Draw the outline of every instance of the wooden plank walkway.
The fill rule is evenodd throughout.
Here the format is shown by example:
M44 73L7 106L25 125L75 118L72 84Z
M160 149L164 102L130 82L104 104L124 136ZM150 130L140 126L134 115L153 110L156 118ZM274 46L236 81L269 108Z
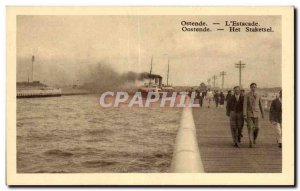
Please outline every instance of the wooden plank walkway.
M266 118L260 121L261 127L256 143L253 148L248 148L249 142L246 122L243 129L243 136L241 144L241 148L235 148L233 145L230 129L229 119L226 115L225 108L216 108L214 104L211 108L204 107L202 108L193 108L193 115L196 127L198 144L205 172L224 173L228 172L245 173L280 173L282 170L282 150L277 145L275 134L275 130L269 122L268 119L269 112L265 112Z

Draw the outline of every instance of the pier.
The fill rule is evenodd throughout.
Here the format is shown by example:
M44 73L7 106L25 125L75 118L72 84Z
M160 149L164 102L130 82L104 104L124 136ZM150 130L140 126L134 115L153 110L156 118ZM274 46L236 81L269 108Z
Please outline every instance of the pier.
M193 108L193 114L197 135L197 139L203 165L205 172L228 172L251 173L280 173L282 170L282 150L277 145L276 141L275 130L270 123L268 119L268 112L265 113L265 119L260 119L260 130L256 145L252 148L248 148L249 141L248 138L248 132L246 123L244 124L243 133L243 137L241 143L241 148L237 148L233 147L232 139L230 129L229 119L225 114L225 108L217 108L214 106L210 108Z
M17 93L17 98L28 98L45 97L57 97L61 96L61 89L57 88L53 89L18 89L16 95Z
M233 147L233 144L230 129L229 117L226 116L226 111L225 104L223 108L216 108L213 103L210 108L205 107L205 103L202 108L192 108L192 112L194 124L192 125L195 129L196 136L196 140L198 144L200 159L199 163L203 165L203 172L208 173L282 173L282 150L277 145L274 127L269 123L269 112L265 111L265 118L260 120L260 131L256 143L253 148L248 148L249 142L247 126L246 122L244 123L243 132L243 137L241 141L240 148ZM187 172L182 169L191 169L191 164L195 164L195 161L190 162L186 161L182 163L181 171ZM176 161L173 157L173 167ZM185 142L190 140L180 140ZM170 170L174 172L174 167ZM177 145L180 144L177 139ZM181 133L180 129L177 134Z

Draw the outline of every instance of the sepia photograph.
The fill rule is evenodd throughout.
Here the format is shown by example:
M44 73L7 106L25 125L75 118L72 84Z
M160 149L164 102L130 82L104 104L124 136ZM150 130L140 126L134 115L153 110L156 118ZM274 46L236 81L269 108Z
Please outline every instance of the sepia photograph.
M8 26L12 25L8 41L7 116L11 111L15 115L8 116L7 131L7 162L8 184L32 185L36 184L111 185L125 184L136 185L176 185L180 184L203 185L226 184L225 172L230 177L252 177L252 180L231 180L228 184L245 185L294 185L294 104L293 17L293 7L261 8L254 9L232 8L164 8L120 7L116 9L102 8L74 8L8 7ZM96 176L115 177L114 181L97 180ZM81 177L94 177L96 181L79 181ZM205 179L201 184L200 179L211 175L221 178ZM49 183L42 178L48 177Z

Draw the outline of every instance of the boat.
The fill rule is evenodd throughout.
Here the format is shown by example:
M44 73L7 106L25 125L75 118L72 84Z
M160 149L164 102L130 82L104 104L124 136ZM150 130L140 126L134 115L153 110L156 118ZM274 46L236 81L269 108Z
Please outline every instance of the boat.
M149 82L144 84L145 85L137 90L140 92L141 92L142 97L147 98L149 92L154 92L158 94L160 98L162 97L165 92L167 92L167 97L171 97L172 96L175 89L174 87L168 84L169 72L169 62L168 64L167 83L166 85L162 84L162 76L156 74L152 74L152 72L153 56L151 59L151 63L150 72L147 77L149 78ZM154 83L151 81L154 80ZM154 97L155 97L155 95L151 96Z
M29 80L29 76L27 82L17 82L17 90L16 97L19 98L28 98L47 97L56 97L61 96L61 89L48 86L47 85L42 83L39 81L34 81L33 78L33 66L35 58L32 55L32 77L30 82Z
M149 82L148 83L144 83L144 86L140 87L138 90L138 92L141 92L142 97L147 98L149 92L154 92L158 93L161 98L162 92L162 87L161 89L162 83L162 77L160 75L152 74L152 67L153 57L151 57L151 63L150 72L151 73L147 74L147 78L149 78ZM154 83L153 84L152 79L154 79ZM155 95L151 96L154 97L155 97Z

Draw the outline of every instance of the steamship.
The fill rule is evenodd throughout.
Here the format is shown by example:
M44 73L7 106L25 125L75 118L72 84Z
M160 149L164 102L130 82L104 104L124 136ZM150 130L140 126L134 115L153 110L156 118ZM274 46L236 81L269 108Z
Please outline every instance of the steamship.
M167 92L167 97L173 96L172 95L174 91L175 91L173 86L168 85L169 67L169 63L168 66L167 85L163 85L162 82L162 76L154 74L152 74L152 66L153 56L151 59L151 64L150 73L148 74L149 82L150 83L145 83L143 87L142 87L137 91L141 92L142 97L147 98L149 92L154 92L154 93L159 95L160 99L162 97L164 92ZM151 81L154 80L154 83ZM155 97L155 95L152 96Z
M33 65L36 57L32 56L32 81L29 81L29 76L27 82L17 82L17 90L16 97L19 98L28 98L47 97L54 97L61 96L61 89L48 86L42 83L39 82L41 81L33 81Z
M142 97L147 98L147 97L149 93L150 92L154 92L154 93L159 95L159 97L162 97L163 93L162 88L158 85L160 84L150 82L149 83L145 83L143 87L142 87L137 91L141 92ZM153 97L155 97L154 94Z

